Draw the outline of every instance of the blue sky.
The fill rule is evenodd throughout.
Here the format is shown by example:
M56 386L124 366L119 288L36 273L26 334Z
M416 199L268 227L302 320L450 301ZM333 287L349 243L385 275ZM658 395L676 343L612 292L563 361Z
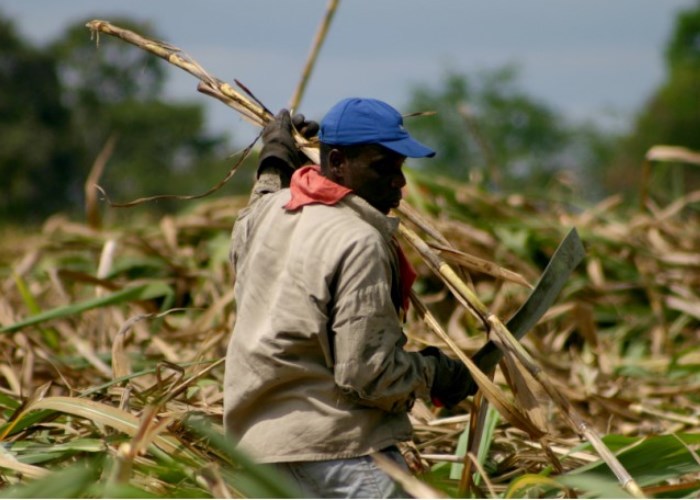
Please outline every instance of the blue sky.
M412 86L422 84L437 86L447 70L469 74L514 63L520 68L519 81L521 87L572 119L592 119L608 124L620 124L639 107L664 78L663 47L671 33L677 11L695 4L690 0L342 0L300 110L317 119L338 100L351 95L381 98L400 108L407 106ZM183 49L214 75L229 82L238 77L273 111L288 104L328 0L0 0L0 11L12 18L22 34L40 45L59 35L69 23L97 18L110 19L122 14L151 22L164 40ZM224 105L196 92L196 79L174 67L170 72L169 97L195 100L208 105L210 127L245 140L254 130Z

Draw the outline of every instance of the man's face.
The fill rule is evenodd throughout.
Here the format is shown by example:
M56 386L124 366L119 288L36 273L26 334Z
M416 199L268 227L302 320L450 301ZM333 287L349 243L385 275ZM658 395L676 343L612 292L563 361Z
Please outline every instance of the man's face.
M358 155L352 157L342 156L342 161L335 170L339 177L333 180L351 189L354 193L362 198L379 211L386 214L393 208L398 207L406 181L402 169L405 157L379 145L368 145L361 148Z

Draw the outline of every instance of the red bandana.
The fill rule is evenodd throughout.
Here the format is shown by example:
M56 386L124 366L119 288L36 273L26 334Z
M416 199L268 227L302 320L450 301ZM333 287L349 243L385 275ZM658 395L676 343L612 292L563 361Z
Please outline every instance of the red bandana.
M349 188L340 185L321 175L319 166L315 165L307 165L295 171L292 176L290 188L291 192L291 199L284 207L287 211L292 211L309 204L316 203L320 203L328 205L333 205L352 192Z
M334 205L352 192L349 188L340 185L321 175L320 167L316 165L308 165L297 170L293 173L290 186L291 200L283 207L290 212L309 204L318 203L328 205ZM403 310L407 312L410 302L409 297L412 286L416 278L417 274L405 255L398 241L394 239L398 255L401 287L401 297Z

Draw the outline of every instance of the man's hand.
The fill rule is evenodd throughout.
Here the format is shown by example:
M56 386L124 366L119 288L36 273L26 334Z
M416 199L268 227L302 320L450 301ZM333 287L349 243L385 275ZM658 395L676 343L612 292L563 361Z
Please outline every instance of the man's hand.
M297 131L306 139L310 139L318 134L320 127L319 123L311 120L307 120L303 114L298 113L292 116L292 123Z
M276 116L264 129L262 134L263 146L259 157L258 176L268 167L274 167L291 176L292 172L308 161L305 155L299 151L293 137L292 126L307 139L314 136L319 131L319 124L313 121L307 121L303 114L297 114L291 117L288 110L282 109Z
M430 346L420 351L423 356L427 356L435 358L436 366L434 379L431 390L431 398L436 405L440 405L450 408L454 406L470 395L475 394L478 388L474 382L468 370L461 361L451 359L434 346Z

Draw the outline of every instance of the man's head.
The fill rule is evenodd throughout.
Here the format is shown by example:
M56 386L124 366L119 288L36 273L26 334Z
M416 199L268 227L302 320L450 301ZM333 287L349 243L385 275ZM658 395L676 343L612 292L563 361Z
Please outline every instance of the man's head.
M401 198L401 188L406 184L401 168L406 157L431 157L435 155L434 151L413 139L403 127L403 119L399 112L386 103L373 99L349 98L338 103L329 111L322 121L319 136L321 143L321 168L324 175L334 181L353 190L353 192L384 213L397 206Z

